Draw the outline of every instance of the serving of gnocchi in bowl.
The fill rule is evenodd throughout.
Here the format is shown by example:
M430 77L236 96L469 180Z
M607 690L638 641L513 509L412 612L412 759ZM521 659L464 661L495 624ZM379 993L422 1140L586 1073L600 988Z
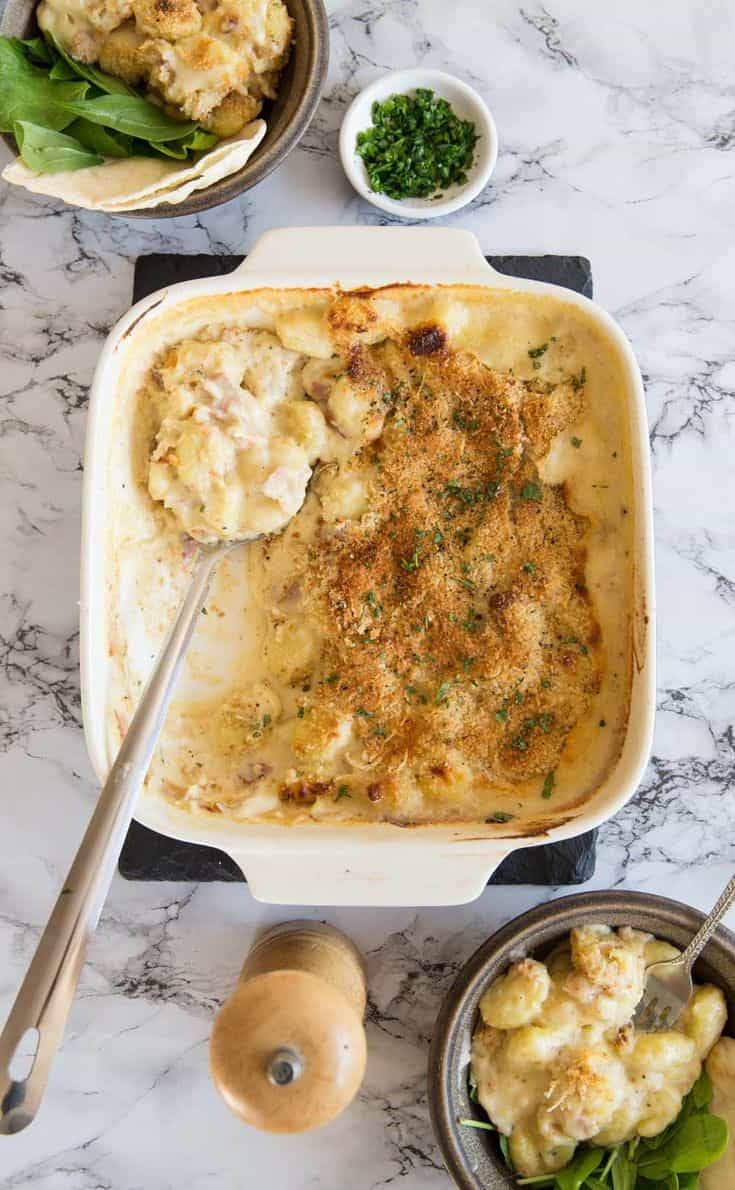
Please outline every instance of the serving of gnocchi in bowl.
M721 928L708 945L694 970L695 990L687 1008L668 1030L650 1033L636 1029L632 1019L645 985L646 968L679 953L700 925L704 915L692 908L665 898L640 893L606 892L576 895L544 905L507 924L479 948L460 973L437 1018L430 1057L428 1092L433 1124L448 1172L462 1190L499 1190L533 1179L533 1184L554 1186L556 1174L590 1163L590 1176L601 1181L618 1159L628 1175L637 1168L655 1186L663 1169L663 1138L672 1135L679 1120L701 1110L708 1118L697 1122L703 1133L712 1133L712 1152L694 1158L702 1163L685 1184L708 1190L722 1190L735 1184L735 1162L726 1131L735 1114L735 936Z

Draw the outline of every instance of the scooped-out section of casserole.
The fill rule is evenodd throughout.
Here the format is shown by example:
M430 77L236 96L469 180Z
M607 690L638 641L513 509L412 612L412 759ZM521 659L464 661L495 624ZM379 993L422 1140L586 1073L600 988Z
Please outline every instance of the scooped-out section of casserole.
M261 290L192 300L138 328L121 368L109 462L115 514L109 516L110 744L116 748L188 578L195 542L287 528L233 552L221 567L148 778L148 790L194 812L258 821L490 822L507 831L557 821L591 796L613 769L625 739L631 685L634 511L625 372L615 344L586 309L556 296L480 287L396 286L378 290Z

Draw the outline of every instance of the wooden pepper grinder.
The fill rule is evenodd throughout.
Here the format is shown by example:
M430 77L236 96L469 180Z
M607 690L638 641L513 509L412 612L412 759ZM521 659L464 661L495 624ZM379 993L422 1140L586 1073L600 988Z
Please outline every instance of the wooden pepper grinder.
M363 1023L366 1001L366 981L361 959L354 945L334 927L308 920L281 924L263 933L247 956L237 987L216 1016L210 1043L210 1064L215 1085L232 1111L247 1123L266 1132L297 1133L317 1128L337 1116L353 1099L362 1082L366 1061L366 1042Z

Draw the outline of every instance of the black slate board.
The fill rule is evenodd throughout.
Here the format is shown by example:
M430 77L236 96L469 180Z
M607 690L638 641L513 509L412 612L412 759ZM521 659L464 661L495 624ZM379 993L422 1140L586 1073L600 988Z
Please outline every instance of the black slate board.
M215 848L180 842L158 834L133 821L120 856L119 871L124 878L132 880L187 881L243 881L243 873L229 857ZM516 851L505 860L491 878L491 884L571 885L586 882L594 874L596 859L596 830L570 840ZM241 256L178 255L152 254L138 258L135 268L133 297L136 302L156 290L186 280L230 273L242 260ZM504 274L554 283L591 297L593 288L590 262L585 257L548 255L544 256L495 256L487 258L490 264Z

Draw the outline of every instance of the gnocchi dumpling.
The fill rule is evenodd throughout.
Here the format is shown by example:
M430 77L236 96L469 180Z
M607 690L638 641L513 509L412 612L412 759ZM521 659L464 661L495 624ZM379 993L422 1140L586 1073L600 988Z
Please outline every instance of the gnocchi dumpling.
M636 1038L628 1059L628 1064L633 1070L643 1072L653 1071L664 1072L675 1066L680 1066L690 1062L696 1057L696 1048L694 1040L682 1033L671 1030L648 1033L640 1033Z
M300 307L282 312L276 318L275 323L276 333L284 346L295 352L318 359L329 359L334 355L335 345L328 324L325 306Z
M566 1028L545 1027L541 1025L527 1025L513 1029L507 1040L505 1054L506 1060L510 1066L520 1069L530 1066L545 1066L555 1058L560 1050L570 1038L570 1030Z
M335 383L328 398L327 407L329 417L343 435L361 442L375 440L381 433L385 417L385 406L380 404L376 395L369 390L356 387L347 376L341 376Z
M553 1072L547 1102L539 1109L539 1128L543 1131L550 1126L560 1126L566 1136L579 1141L588 1140L608 1124L624 1100L627 1090L625 1070L621 1061L605 1050L586 1047L577 1053L573 1061L565 1061Z
M480 1001L480 1012L485 1023L499 1029L514 1029L531 1023L537 1015L548 994L551 982L546 966L531 958L526 958L512 965L505 975L494 981Z
M258 682L246 686L232 694L219 710L219 738L225 750L237 750L265 737L281 715L282 706L280 698L273 686L265 682Z
M281 681L292 683L304 678L310 671L316 659L317 648L314 634L304 619L294 617L275 624L265 647L266 661L270 672Z
M509 1152L514 1169L527 1177L553 1173L561 1169L571 1161L576 1147L574 1142L561 1143L551 1147L545 1146L537 1132L527 1127L513 1128L509 1141Z
M345 750L350 741L352 733L352 717L338 712L330 707L319 706L308 710L302 718L295 720L292 745L297 756L303 759L322 762L332 761Z
M701 1059L705 1058L721 1034L727 1020L727 1006L723 992L712 984L696 988L688 1004L676 1023L678 1028L694 1041L697 1054Z
M312 465L324 451L327 435L327 429L324 416L318 406L311 401L290 401L282 408L287 433L305 453L308 462Z
M332 524L346 520L358 520L367 511L369 503L367 486L363 478L354 473L337 471L330 467L324 470L318 478L316 487L324 520Z
M651 1091L646 1097L642 1113L636 1128L639 1135L645 1137L651 1137L656 1136L672 1123L681 1110L682 1104L682 1095L672 1087L665 1086L657 1090Z

